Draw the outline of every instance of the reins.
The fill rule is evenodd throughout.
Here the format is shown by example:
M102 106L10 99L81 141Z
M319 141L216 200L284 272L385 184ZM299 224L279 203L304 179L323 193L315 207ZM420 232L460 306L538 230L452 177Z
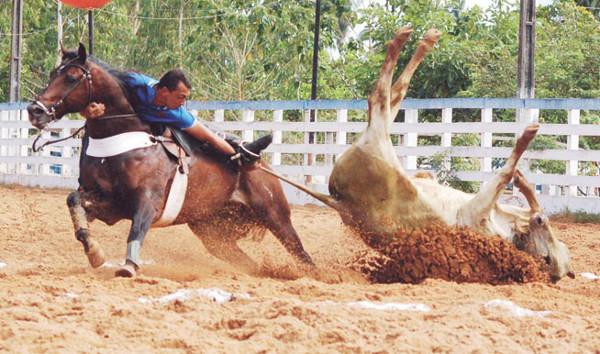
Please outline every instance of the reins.
M44 147L50 145L58 143L76 137L81 131L85 130L86 126L85 124L79 128L72 134L70 136L54 140L50 140L44 143L38 147L36 145L39 140L42 136L43 132L41 131L34 140L32 144L32 151L37 152L42 151ZM129 118L138 117L138 115L134 113L125 114L105 116L101 117L101 120L104 120L120 118Z
M58 108L63 104L65 100L79 85L85 81L87 82L88 92L88 106L92 101L93 95L92 69L84 64L81 65L74 62L80 58L77 57L60 66L57 70L58 74L69 67L75 67L79 69L83 72L82 77L73 85L67 89L61 99L60 99L49 107L46 107L40 100L34 102L44 110L45 114L51 117L51 122L57 121L56 113ZM42 131L37 135L32 144L32 151L37 152L41 151L46 146L64 141L73 138L83 130L85 129L85 124L68 137L47 141L39 147L37 147L37 143L42 136ZM103 119L127 118L138 117L134 112L129 114L125 114L113 115L101 117Z

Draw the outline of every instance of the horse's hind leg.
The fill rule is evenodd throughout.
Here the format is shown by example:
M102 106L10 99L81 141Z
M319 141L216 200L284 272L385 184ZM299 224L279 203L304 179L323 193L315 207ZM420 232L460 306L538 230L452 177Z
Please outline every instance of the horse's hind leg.
M522 135L519 137L510 157L506 162L504 166L493 178L484 185L474 198L460 208L458 212L457 223L460 225L464 225L485 231L491 210L495 205L506 185L512 180L516 170L518 162L530 143L535 137L539 128L539 124L532 124L526 128Z
M244 175L247 177L242 179L245 191L247 190L248 204L253 210L260 223L267 227L293 257L302 264L314 267L314 264L310 256L305 250L299 237L291 222L291 213L290 208L280 183L278 179L262 171L256 170Z
M81 242L84 248L84 251L88 258L89 263L94 268L100 267L105 261L104 253L97 242L90 238L89 226L86 213L82 205L82 197L80 191L75 191L70 193L67 199L67 203L73 224L77 240Z
M302 264L314 267L314 263L310 255L306 252L296 231L291 222L289 206L285 209L281 207L275 208L268 208L266 211L266 215L265 222L267 227L291 255Z
M195 224L193 223L188 224L190 228L199 238L209 253L221 260L231 264L236 267L244 270L251 274L257 274L259 271L259 266L246 254L240 249L236 242L242 236L238 230L234 230L231 224L231 220L224 222L218 222L217 217L210 224L202 223Z

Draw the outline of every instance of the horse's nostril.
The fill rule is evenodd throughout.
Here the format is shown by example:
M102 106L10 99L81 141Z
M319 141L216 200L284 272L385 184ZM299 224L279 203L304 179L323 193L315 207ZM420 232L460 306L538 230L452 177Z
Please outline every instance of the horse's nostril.
M551 261L550 257L549 256L545 256L547 257L544 257L544 259L546 263L546 264L550 265Z

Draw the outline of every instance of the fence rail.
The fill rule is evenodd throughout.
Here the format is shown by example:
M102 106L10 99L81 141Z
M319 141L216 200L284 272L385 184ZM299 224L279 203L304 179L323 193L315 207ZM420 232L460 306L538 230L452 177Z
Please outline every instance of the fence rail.
M393 124L390 132L397 152L409 174L420 169L432 169L431 157L436 155L444 161L443 167L453 171L458 179L469 182L485 182L511 153L511 139L522 132L525 126L547 111L564 111L565 124L542 124L538 135L560 137L564 142L561 146L540 150L528 150L524 155L525 175L538 189L540 200L548 212L556 212L565 208L600 213L600 178L599 174L600 150L583 150L581 138L599 140L600 124L580 124L581 115L600 117L600 99L481 99L407 99L403 104L402 114L405 122ZM275 142L266 150L265 157L275 170L301 181L311 181L312 187L326 192L326 184L336 158L343 153L365 127L367 101L316 100L306 101L188 102L188 109L221 130L234 132L246 139L252 139L266 131L273 132ZM30 149L35 132L28 121L24 103L0 104L0 183L14 183L47 187L75 188L77 183L80 140L68 140L48 148L39 153L33 153ZM64 119L53 124L51 129L44 133L44 139L66 137L82 125L84 121ZM285 186L289 199L295 203L312 202L310 197ZM479 116L478 122L459 122L455 120L466 110ZM564 166L564 173L544 173L540 163ZM508 110L515 117L514 121L505 122L493 121L501 110ZM458 138L467 135L473 137L470 145L457 146ZM318 111L316 122L310 122L308 113L311 108ZM461 169L458 160L469 161L467 170ZM308 134L316 134L316 143L309 143ZM506 198L515 201L516 197L509 194ZM430 122L423 121L425 115Z

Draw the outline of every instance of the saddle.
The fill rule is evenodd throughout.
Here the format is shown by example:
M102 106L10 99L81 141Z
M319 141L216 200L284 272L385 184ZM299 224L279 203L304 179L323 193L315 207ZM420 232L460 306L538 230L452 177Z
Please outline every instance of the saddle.
M200 141L188 134L182 130L170 127L163 127L161 134L155 135L163 139L158 139L169 153L173 157L179 160L183 160L187 157L198 155L208 156L234 166L240 166L254 163L260 159L260 152L266 148L272 141L272 135L270 134L262 137L250 143L242 141L238 136L213 130L217 134L232 146L237 153L232 156L227 156L216 150L211 144ZM169 144L170 139L175 144Z

